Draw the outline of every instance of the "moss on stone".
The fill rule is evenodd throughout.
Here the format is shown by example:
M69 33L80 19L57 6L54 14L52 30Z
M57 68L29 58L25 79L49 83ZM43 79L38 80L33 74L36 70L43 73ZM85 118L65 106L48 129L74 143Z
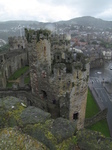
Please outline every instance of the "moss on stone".
M17 106L16 104L16 109L12 109L12 110L8 112L9 120L8 121L8 125L11 126L20 125L18 126L22 125L22 123L20 117L23 110L25 109L22 105L18 104Z
M34 150L48 150L48 148L44 145L38 141L34 139L28 135L24 134L19 131L17 131L17 128L6 128L0 131L0 149L9 150L31 150L29 149Z
M51 130L52 134L55 135L56 139L57 138L58 143L63 141L64 140L69 138L73 136L73 135L76 131L76 123L72 122L69 121L69 120L62 118L58 118L54 120Z
M73 140L74 139L70 138L66 140L65 140L61 143L56 146L57 150L71 150L75 148L75 143L74 145Z
M55 120L54 119L50 119L48 120L44 123L40 123L32 125L31 124L26 126L27 127L23 128L23 132L24 132L35 138L46 145L48 147L51 149L55 150L58 144L63 142L63 144L59 146L64 147L68 147L70 143L68 142L69 143L65 142L64 144L64 141L68 139L73 136L73 135L75 132L75 127L76 127L74 123L72 123L66 119L60 118L59 118ZM71 140L73 146L73 140Z
M100 133L95 131L87 130L83 129L85 130L82 130L78 131L76 137L77 137L77 141L80 148L82 149L82 148L86 150L101 150L106 149L111 150L112 148L112 138L107 138Z
M24 150L30 150L28 149L37 150L47 150L47 146L50 150L69 150L74 149L77 144L81 149L90 150L100 150L105 149L112 150L112 138L108 138L104 137L101 133L95 131L87 130L81 130L77 132L76 136L73 135L76 133L76 126L75 122L70 122L69 120L62 118L52 119L50 118L50 114L43 111L37 108L33 107L27 107L27 108L22 106L21 103L20 99L13 97L8 97L0 99L0 127L2 128L6 126L18 126L15 128L5 128L1 130L0 131L0 149L13 150L17 149ZM42 142L43 144L39 143Z
M30 106L28 107L22 112L21 117L22 123L24 126L30 124L34 124L43 123L51 117L51 114L43 111L43 110L40 109L33 106Z
M0 129L1 128L5 126L12 126L12 127L17 125L21 123L20 120L20 116L23 110L25 109L21 104L22 101L21 101L17 98L10 96L12 97L6 97L1 99L0 102L0 123L1 121L0 125Z
M45 129L42 124L39 123L40 124L31 125L27 125L23 130L23 132L27 133L25 134L29 134L29 135L43 143L48 147L53 150L57 149L55 147L56 141L55 137L51 134L49 130Z

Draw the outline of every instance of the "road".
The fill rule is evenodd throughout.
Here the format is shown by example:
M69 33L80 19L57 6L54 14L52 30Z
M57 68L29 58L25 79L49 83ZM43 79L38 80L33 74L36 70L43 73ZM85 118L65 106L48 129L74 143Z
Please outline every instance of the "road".
M98 69L99 68L95 69L91 69L90 73L89 84L89 85L93 91L93 88L95 92L93 92L93 93L95 97L96 100L97 98L97 101L101 109L108 108L107 119L110 131L110 132L112 138L112 70L110 70L111 65L112 67L112 62L111 62L107 64L102 68Z

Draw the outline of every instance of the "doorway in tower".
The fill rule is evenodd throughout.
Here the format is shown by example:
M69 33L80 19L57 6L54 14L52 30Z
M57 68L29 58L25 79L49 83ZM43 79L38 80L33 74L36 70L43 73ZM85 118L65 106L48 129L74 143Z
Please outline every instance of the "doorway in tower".
M75 120L79 119L78 118L79 113L77 112L76 111L73 115L73 119Z
M41 89L42 97L45 99L47 99L47 95L46 91L42 90Z

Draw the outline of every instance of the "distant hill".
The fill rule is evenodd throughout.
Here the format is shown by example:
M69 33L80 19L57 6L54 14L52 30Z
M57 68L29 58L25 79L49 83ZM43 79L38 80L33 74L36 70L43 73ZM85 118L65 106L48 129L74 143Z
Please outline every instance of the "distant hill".
M21 25L22 26L27 26L25 27L32 25L36 26L35 25L40 23L37 21L15 21L17 20L13 21L0 22L0 30L4 29L2 30L6 29L7 30L13 28L17 28Z
M84 16L84 17L75 18L67 21L60 21L57 23L62 24L62 23L69 24L76 24L84 26L91 26L97 28L105 28L103 29L108 28L112 28L112 21L105 21L101 19L96 18L88 16Z
M38 28L36 27L41 26L39 25L44 23L40 23L37 21L7 21L5 22L0 22L0 39L2 39L6 41L8 41L8 37L13 36L20 36L20 32L22 32L22 35L24 35L24 28ZM21 28L21 31L20 30Z
M71 20L55 22L51 23L49 22L45 23L36 21L12 21L0 22L0 39L2 39L6 41L8 41L8 37L11 36L19 36L20 34L20 29L21 27L22 36L24 33L24 28L31 28L35 29L44 28L50 24L51 25L56 25L54 24L63 25L64 28L64 25L75 25L90 26L97 28L104 28L102 29L112 28L112 21L105 21L101 19L93 18L95 17L85 16L85 17L81 17L72 19Z
M112 21L105 21L101 19L93 18L95 17L91 17L87 16L89 17L83 17L72 19L70 21L71 23L75 23L86 26L90 26L98 28L112 28Z

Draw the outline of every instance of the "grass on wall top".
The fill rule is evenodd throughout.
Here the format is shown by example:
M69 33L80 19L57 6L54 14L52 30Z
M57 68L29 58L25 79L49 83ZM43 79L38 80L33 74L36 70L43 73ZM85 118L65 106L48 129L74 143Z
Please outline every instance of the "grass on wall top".
M30 76L29 75L24 78L24 83L26 84L30 83Z
M28 71L29 67L30 66L27 66L23 67L19 69L11 76L10 76L8 80L16 80L18 78L27 71Z

